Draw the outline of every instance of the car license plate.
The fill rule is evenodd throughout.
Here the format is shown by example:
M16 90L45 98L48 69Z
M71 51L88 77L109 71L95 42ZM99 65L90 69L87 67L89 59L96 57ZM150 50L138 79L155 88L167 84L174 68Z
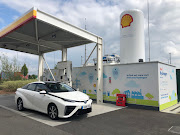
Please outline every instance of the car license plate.
M86 105L82 106L82 109L87 109L91 107L90 103L89 105Z

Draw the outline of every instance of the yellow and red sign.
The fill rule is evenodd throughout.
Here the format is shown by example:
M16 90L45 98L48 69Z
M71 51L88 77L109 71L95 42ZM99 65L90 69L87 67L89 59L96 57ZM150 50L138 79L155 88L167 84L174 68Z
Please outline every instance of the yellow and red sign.
M122 16L121 20L121 24L122 28L127 27L129 27L133 21L133 19L131 15L130 14L126 14Z
M31 11L25 15L21 18L11 24L7 27L1 31L0 32L0 38L1 38L12 32L21 27L25 24L35 19L37 15L37 11L35 10L33 10Z

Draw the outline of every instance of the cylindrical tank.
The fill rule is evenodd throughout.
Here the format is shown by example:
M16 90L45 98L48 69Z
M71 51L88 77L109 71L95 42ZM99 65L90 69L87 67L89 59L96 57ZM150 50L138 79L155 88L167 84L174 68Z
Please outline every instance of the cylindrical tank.
M139 59L141 59L140 61L142 62L142 58L144 62L145 60L145 54L144 35L144 16L142 11L134 9L135 10L128 10L121 13L120 18L120 54L121 64L124 63L132 63L139 62Z

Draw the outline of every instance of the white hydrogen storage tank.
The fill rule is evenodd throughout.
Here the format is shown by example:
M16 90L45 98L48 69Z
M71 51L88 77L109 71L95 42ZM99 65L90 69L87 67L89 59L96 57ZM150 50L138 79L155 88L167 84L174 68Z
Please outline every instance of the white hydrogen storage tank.
M144 35L144 16L142 11L134 9L135 10L128 10L121 13L120 18L120 54L121 64L124 63L132 63L145 61L145 54Z

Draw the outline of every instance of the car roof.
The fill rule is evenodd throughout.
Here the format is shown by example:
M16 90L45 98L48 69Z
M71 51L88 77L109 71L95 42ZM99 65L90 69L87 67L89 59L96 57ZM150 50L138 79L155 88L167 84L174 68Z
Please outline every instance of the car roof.
M43 83L59 83L61 82L55 81L46 81Z
M28 84L42 83L41 84L54 83L61 83L57 81L38 81L36 82L32 82Z
M43 81L36 81L38 82L32 82L28 84L40 83L45 84Z

